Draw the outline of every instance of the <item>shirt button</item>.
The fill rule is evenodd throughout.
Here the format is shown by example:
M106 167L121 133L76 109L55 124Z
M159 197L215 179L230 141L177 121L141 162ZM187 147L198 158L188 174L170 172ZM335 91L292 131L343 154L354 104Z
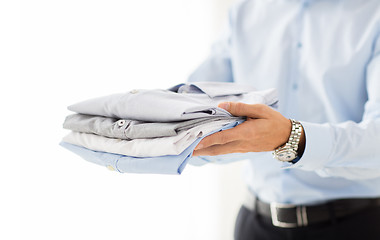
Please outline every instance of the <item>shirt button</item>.
M298 84L294 83L292 86L293 89L296 90L298 89Z
M111 165L107 165L106 167L108 170L115 171L115 170Z
M122 127L125 123L127 121L123 120L120 120L117 122L118 126Z
M134 89L130 91L131 94L135 94L139 92L137 89Z
M303 46L301 42L298 42L297 44L297 48L302 48L302 46Z

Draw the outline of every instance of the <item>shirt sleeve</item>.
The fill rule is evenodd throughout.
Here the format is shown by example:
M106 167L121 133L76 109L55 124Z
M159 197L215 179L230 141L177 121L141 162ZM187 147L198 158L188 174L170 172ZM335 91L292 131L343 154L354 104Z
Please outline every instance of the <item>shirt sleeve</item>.
M304 154L298 162L290 167L317 172L321 177L343 177L349 179L367 179L380 177L380 37L378 36L374 44L374 49L372 57L367 66L366 73L366 79L368 98L366 103L363 117L361 122L357 123L349 121L337 124L317 124L306 122L302 122L305 131L306 143Z

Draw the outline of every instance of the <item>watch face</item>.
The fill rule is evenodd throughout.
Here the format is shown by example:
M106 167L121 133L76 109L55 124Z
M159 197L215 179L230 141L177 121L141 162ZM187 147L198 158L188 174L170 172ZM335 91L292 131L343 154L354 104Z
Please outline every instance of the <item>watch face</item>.
M292 150L288 149L285 149L278 151L275 155L278 160L287 162L291 161L295 159L297 155L295 154L297 153Z

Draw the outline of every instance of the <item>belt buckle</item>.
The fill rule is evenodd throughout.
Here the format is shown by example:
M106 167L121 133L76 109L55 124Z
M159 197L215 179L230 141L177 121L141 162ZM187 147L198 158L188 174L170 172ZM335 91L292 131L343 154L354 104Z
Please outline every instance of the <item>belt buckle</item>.
M284 204L276 203L272 202L274 203L270 203L270 207L272 223L274 226L284 228L293 228L301 226L307 226L308 224L307 218L306 207L304 206L299 206L291 204ZM278 219L278 214L277 209L279 209L280 208L284 208L286 209L295 208L297 221L296 223L283 222Z

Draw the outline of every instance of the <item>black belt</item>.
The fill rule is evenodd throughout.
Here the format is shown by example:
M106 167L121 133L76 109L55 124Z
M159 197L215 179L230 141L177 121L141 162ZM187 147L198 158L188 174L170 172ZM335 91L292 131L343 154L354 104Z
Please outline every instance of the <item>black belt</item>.
M253 205L255 210L258 214L271 219L274 226L288 228L300 227L329 221L345 217L365 209L373 207L380 206L380 198L350 199L344 199L329 201L325 203L317 205L294 205L290 204L268 203L261 201L256 198Z

